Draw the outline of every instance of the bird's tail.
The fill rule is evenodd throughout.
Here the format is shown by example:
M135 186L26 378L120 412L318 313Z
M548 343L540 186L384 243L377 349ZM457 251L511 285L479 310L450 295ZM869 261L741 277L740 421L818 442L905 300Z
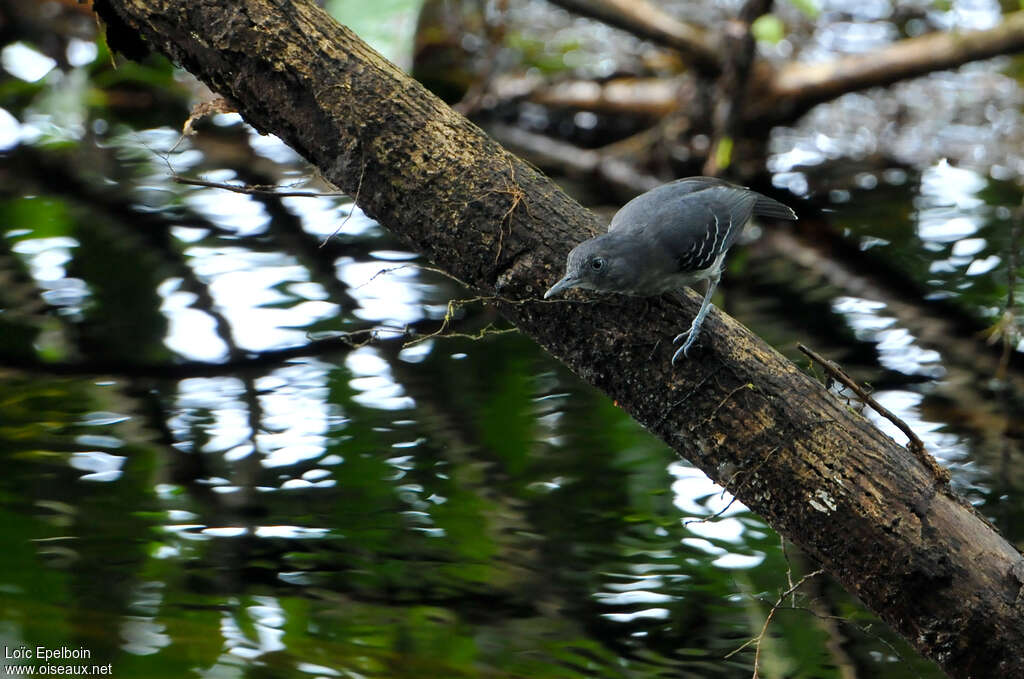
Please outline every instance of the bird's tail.
M797 216L791 208L775 200L758 193L752 212L754 215L787 220L796 220Z

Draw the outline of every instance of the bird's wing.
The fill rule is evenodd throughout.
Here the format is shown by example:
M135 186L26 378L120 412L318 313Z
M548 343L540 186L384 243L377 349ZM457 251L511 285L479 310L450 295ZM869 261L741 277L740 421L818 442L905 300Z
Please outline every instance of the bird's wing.
M667 207L659 212L664 220L658 225L648 224L648 232L677 260L681 272L699 271L709 268L736 240L752 213L759 194L731 186L714 186L681 196L674 207Z
M714 188L748 191L756 196L752 214L778 219L791 220L796 220L797 216L791 208L776 200L743 186L736 185L726 181L713 177L696 176L677 180L664 185L662 187L678 196Z
M718 179L709 177L690 177L666 183L636 197L624 205L613 217L607 230L623 233L633 233L646 231L652 223L661 223L666 217L666 210L676 208L680 201L693 194L713 187L732 186Z

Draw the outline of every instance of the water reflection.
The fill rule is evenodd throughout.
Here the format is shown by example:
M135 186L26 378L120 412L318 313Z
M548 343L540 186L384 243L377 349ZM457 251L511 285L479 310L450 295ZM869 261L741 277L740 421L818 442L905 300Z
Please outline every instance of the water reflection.
M21 42L7 45L0 52L0 66L12 76L28 82L35 82L42 79L57 66L57 62Z
M414 284L418 274L415 267L398 264L388 264L392 259L377 261L359 262L349 259L342 259L335 263L339 278L346 284L359 304L359 308L353 312L355 316L363 320L380 322L398 326L413 323L423 318L424 312L422 305L422 287Z
M345 360L345 365L354 376L349 382L349 386L358 392L352 398L357 404L383 410L397 410L410 409L415 406L415 401L405 394L404 388L395 381L389 364L372 348L364 347L350 353Z
M133 582L152 570L167 575L162 589L135 588L129 605L111 612L121 654L169 661L201 634L208 645L199 666L210 672L244 672L267 661L287 673L333 668L339 677L368 668L383 677L394 658L436 647L445 636L477 649L480 635L506 639L476 662L497 666L519 643L531 649L538 668L565 667L565 651L544 651L544 638L583 649L590 675L613 676L619 663L641 673L657 666L698 667L739 646L755 627L748 622L754 594L728 599L741 572L751 592L774 589L786 565L774 534L698 471L677 461L625 421L620 413L513 335L479 341L439 339L405 348L387 341L323 357L300 357L258 370L173 380L160 388L171 448L160 455L154 479L137 476L132 457L108 448L72 452L66 462L78 477L141 493L150 512L151 544ZM250 352L302 344L320 322L416 323L431 315L427 299L443 298L446 282L411 267L376 275L409 259L403 252L375 245L368 255L335 261L337 276L349 285L356 307L329 303L308 314L305 305L331 299L326 287L293 258L208 242L221 237L208 232L185 244L190 267L207 286L229 332L210 322L196 327L196 317L216 318L179 276L161 283L162 313L170 320L164 342L185 359L231 361L224 337ZM134 423L109 408L95 408L73 419L96 434ZM433 676L451 676L460 669L449 648ZM290 633L289 628L328 630L329 640ZM405 632L426 645L393 638L396 614ZM531 629L503 636L504 627L525 621ZM921 402L893 403L886 402L905 415ZM624 644L633 650L618 658L606 649ZM749 659L736 658L736 674L749 672ZM682 654L678 639L702 639ZM30 624L21 634L39 634Z
M160 310L168 319L168 331L163 344L180 355L194 360L214 362L226 360L229 352L227 342L217 334L218 330L217 320L207 312L193 307L199 298L195 293L180 290L184 280L180 278L172 278L164 281L156 290L163 299Z
M846 296L834 298L832 305L833 310L844 317L858 340L872 342L875 346L880 364L889 369L908 375L920 375L938 379L947 374L937 351L921 347L914 336L905 328L898 326L898 320L894 317L886 315L886 305L881 302Z
M189 141L167 127L98 136L125 175L126 211L76 209L79 197L22 196L8 201L3 239L57 318L35 326L35 309L2 327L11 356L40 356L74 366L116 343L119 328L145 329L143 341L120 343L102 378L0 380L0 449L7 462L1 511L7 537L0 574L0 637L33 643L86 639L126 676L478 676L750 676L750 653L722 658L758 632L787 572L810 571L756 515L629 422L620 411L517 334L404 343L436 330L458 290L392 241L347 199L263 198L173 184L165 164L224 182L245 176L254 162L295 163L294 152L223 114L208 134L231 133L246 167L206 168L205 137ZM909 279L986 314L1003 298L992 276L1004 265L1009 211L1020 197L978 171L929 158L908 167L859 167L832 177L836 160L867 159L890 147L906 162L924 130L886 128L890 104L873 95L853 95L838 102L829 123L780 132L773 144L776 181L806 196L830 196L829 210L859 249L903 261ZM908 422L1005 529L1019 529L1016 485L994 459L1012 459L1011 438L972 424L972 416L1012 429L1011 409L966 414L947 405L972 402L956 390L973 380L886 300L828 292L825 305L854 358L881 402ZM857 605L827 584L812 599L834 609L818 616L794 610L773 621L779 657L801 659L804 677L838 676L828 649L838 638L819 620ZM963 91L991 88L998 96L970 126L948 126L927 149L947 148L980 163L973 149L998 141L1004 169L1013 167L1017 93L991 73ZM841 631L876 677L935 676L934 670L893 656L891 644L851 625ZM831 48L858 51L886 37L886 30L839 25L818 37ZM953 95L964 79L942 76L910 93L941 91L944 112L963 112ZM0 136L31 141L60 121L35 119ZM268 183L290 188L306 169L289 165L268 170ZM452 320L474 332L494 320L472 307ZM110 261L110 242L142 255ZM889 5L869 2L855 11L884 17ZM886 420L865 413L899 441L901 436ZM310 342L348 336L356 346Z
M722 487L712 481L698 469L679 463L673 463L668 470L676 479L672 486L674 503L687 518L682 522L687 531L695 537L684 537L682 543L714 557L711 563L715 568L730 569L749 569L759 565L764 561L765 553L747 550L746 534L750 526L738 517L749 517L749 510ZM763 527L758 527L757 532L763 531Z
M88 472L79 478L84 481L97 481L106 482L115 481L121 477L122 473L121 468L125 461L124 457L96 451L73 453L70 457L69 462L70 466L76 469Z
M167 627L156 622L150 617L138 617L126 616L120 630L123 641L122 650L133 655L150 655L158 652L172 643L172 638L166 633Z

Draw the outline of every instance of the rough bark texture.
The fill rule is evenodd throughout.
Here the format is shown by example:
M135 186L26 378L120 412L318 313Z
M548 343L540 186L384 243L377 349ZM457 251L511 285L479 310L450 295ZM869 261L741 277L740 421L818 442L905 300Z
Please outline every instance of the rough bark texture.
M724 313L712 312L704 328L700 357L672 370L670 337L684 325L698 306L693 293L679 306L655 299L649 306L621 297L594 302L541 302L540 293L560 275L567 249L599 228L595 218L532 168L516 159L306 0L96 0L104 20L136 29L147 41L233 101L247 120L262 132L274 132L321 169L327 178L357 196L358 204L412 248L469 284L507 300L497 302L505 315L587 381L606 391L622 408L733 493L819 562L921 651L955 677L1024 677L1024 608L1020 597L1023 573L1021 555L946 487L938 486L918 461Z

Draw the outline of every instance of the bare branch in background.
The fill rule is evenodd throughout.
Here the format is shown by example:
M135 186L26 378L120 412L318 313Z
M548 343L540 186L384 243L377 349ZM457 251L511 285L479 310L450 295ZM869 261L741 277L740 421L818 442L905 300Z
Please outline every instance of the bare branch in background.
M664 46L670 47L691 58L698 70L712 75L721 71L721 58L715 42L705 29L680 21L646 0L548 0L553 3L579 15L593 18Z
M905 421L880 404L870 393L855 381L835 362L827 359L800 343L798 349L816 363L820 365L831 377L853 391L859 399L897 427L908 439L908 448L933 474L936 480L944 484L948 484L950 480L949 471L941 467L927 451L922 441Z

